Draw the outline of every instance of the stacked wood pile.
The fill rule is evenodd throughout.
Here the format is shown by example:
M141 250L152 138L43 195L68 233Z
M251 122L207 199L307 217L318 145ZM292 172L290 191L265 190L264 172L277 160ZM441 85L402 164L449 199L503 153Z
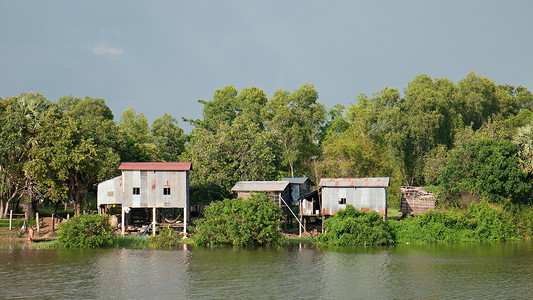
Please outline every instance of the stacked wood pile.
M429 210L433 210L436 208L438 201L437 197L431 192L427 191L420 187L406 186L401 186L400 190L402 194L400 206L400 210L402 211L403 215L419 215Z

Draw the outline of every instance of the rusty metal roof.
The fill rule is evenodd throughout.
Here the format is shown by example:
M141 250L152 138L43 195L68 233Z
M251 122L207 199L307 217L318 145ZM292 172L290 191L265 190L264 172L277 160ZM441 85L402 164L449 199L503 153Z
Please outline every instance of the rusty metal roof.
M319 183L319 187L385 187L389 186L390 177L375 177L373 178L322 178Z
M128 170L157 171L188 171L192 169L192 165L191 162L122 162L118 169L121 170Z
M238 181L232 189L232 191L254 191L259 192L280 191L284 191L287 187L289 185L289 181Z

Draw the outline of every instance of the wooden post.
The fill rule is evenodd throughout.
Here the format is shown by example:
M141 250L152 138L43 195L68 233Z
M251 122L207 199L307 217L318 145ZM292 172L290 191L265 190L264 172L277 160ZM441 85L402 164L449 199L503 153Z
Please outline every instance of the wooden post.
M121 216L121 235L124 236L125 234L125 213L123 205L121 208L122 213Z
M67 213L67 221L69 221L70 217L69 213L68 215Z
M322 217L322 222L321 229L321 233L324 233L324 221L325 217L323 215Z
M51 217L51 221L52 225L51 223L52 232L54 232L55 228L55 217L53 213Z
M188 212L188 205L186 204L184 208L184 236L187 236L187 228Z
M154 205L153 209L152 224L152 236L155 236L156 234L156 208Z
M39 214L40 213L36 212L36 221L37 231L39 234L40 230L40 226L39 222L40 222Z
M13 211L11 210L10 211L9 227L10 232L12 229L12 215Z

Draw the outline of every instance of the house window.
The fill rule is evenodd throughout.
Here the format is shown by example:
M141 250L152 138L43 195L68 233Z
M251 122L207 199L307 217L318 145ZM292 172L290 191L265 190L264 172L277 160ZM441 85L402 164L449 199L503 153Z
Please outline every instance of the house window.
M342 205L345 205L346 203L346 198L339 198L339 202L338 203Z
M171 195L171 192L170 187L164 187L163 190L163 195Z
M140 187L133 187L133 195L140 195Z

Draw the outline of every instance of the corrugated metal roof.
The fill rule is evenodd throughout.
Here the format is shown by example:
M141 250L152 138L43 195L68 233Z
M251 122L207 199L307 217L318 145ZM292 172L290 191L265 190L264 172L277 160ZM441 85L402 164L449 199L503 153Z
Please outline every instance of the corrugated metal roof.
M377 177L375 178L321 178L319 185L321 187L385 187L389 186L389 182L390 178L388 177Z
M118 169L121 170L136 170L149 171L153 170L158 171L188 171L192 169L192 165L191 162L122 162Z
M289 184L289 181L238 181L232 189L232 191L254 191L259 192L278 191L282 191L286 189Z
M284 181L289 181L290 183L301 184L305 183L308 179L311 185L315 185L314 184L308 177L285 177L281 180Z

